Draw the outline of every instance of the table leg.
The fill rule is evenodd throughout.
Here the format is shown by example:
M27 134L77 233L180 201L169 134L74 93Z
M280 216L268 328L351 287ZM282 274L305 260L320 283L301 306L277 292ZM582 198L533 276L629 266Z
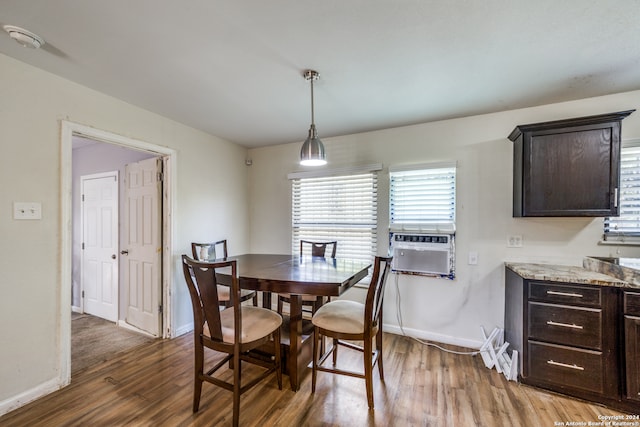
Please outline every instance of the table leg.
M297 391L299 387L298 356L299 350L302 344L302 300L300 295L290 294L290 330L289 361L289 374L292 391Z

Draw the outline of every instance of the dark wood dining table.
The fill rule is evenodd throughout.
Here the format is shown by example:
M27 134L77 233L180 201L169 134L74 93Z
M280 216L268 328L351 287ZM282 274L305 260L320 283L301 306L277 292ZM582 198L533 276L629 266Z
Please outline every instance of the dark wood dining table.
M298 391L302 375L312 359L312 342L313 328L309 321L303 321L301 298L302 294L330 297L340 296L347 290L365 277L371 264L359 260L286 255L260 254L246 254L228 258L237 260L237 264L240 287L244 289L262 291L264 307L271 308L271 293L290 293L290 313L283 323L282 343L285 348L283 355L283 371L289 375L292 390Z

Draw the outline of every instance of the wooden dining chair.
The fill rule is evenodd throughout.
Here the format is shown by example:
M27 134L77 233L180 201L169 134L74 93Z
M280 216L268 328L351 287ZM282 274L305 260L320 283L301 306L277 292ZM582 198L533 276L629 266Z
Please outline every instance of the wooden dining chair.
M335 259L336 255L337 245L337 241L319 242L310 241L306 240L300 240L300 256L304 256L306 252L305 247L308 247L310 251L310 255L314 257L327 257L327 248L331 246L331 253L330 257Z
M300 240L300 257L308 253L313 257L326 257L327 249L331 246L331 258L335 259L337 246L337 241L320 242L316 242L305 240ZM302 295L302 302L303 310L305 306L310 308L311 316L323 303L323 297L312 295ZM283 311L283 303L290 303L290 294L286 293L280 293L278 296L277 310L281 315ZM308 251L304 249L308 247Z
M199 408L202 386L205 381L233 392L233 426L239 425L240 395L274 372L276 373L278 388L282 389L280 328L282 323L282 317L275 312L264 308L242 305L237 297L230 298L233 303L232 308L220 310L216 280L218 274L231 275L231 296L240 296L240 291L237 270L237 261L199 262L183 254L182 258L184 275L192 302L194 322L194 383L193 412L197 412ZM242 385L241 362L249 362L265 368L261 375L256 376L250 381ZM204 363L204 348L228 354L205 372ZM248 352L253 349L271 344L274 358L254 357ZM214 375L230 361L233 372L233 382L222 380L220 375Z
M392 257L375 257L374 268L364 305L358 302L345 300L338 300L327 303L317 310L312 319L314 327L312 381L312 393L315 393L317 372L321 371L356 377L365 379L367 399L369 408L373 409L374 405L373 392L373 367L377 362L380 380L384 381L382 350L382 311L386 281L390 270ZM364 353L364 372L359 372L338 368L337 363L338 349L339 345ZM323 337L332 338L333 346L323 354L319 354ZM328 368L323 365L329 355L333 355L333 366ZM363 346L356 345L350 341L363 341ZM372 341L375 337L376 344L374 349Z
M200 261L209 262L214 261L217 259L224 259L228 258L228 251L227 240L225 239L216 242L206 243L192 242L191 245L193 259ZM219 300L224 307L232 307L232 302L230 298L229 286L218 284ZM254 306L258 306L258 295L256 291L246 290L241 290L240 301L242 302L252 299Z

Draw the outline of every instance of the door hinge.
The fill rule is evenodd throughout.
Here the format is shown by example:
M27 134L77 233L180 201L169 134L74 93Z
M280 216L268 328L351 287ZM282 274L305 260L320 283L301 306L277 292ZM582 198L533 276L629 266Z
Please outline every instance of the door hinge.
M82 246L82 250L86 249L85 248L85 244L83 241Z
M161 305L158 306L158 311L159 313L163 313L163 306Z
M84 298L85 296L85 294L84 289L81 293L81 297Z
M82 194L82 202L86 201L85 200L85 196L86 195Z
M163 173L161 172L157 172L157 180L158 182L162 182L163 180Z

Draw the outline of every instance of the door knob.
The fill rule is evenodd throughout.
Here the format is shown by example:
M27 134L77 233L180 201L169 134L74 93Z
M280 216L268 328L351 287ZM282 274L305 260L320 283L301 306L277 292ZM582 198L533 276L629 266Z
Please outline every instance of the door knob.
M129 251L127 250L123 250L119 253L123 255L128 255L129 253Z
M116 255L114 254L112 254L111 258L115 260L116 259Z

